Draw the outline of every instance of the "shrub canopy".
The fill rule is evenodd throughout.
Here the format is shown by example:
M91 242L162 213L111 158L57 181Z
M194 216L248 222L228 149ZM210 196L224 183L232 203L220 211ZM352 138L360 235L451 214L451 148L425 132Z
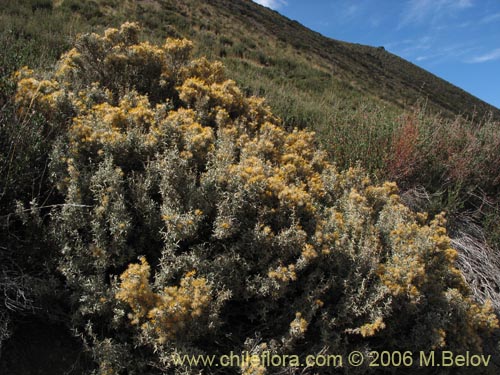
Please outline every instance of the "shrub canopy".
M162 47L139 41L137 24L127 22L118 29L107 29L104 35L90 34L79 36L74 48L61 58L55 71L43 76L26 68L17 73L18 85L16 97L21 114L36 111L65 131L52 149L51 176L66 204L52 211L51 231L60 249L59 266L74 299L73 325L80 330L102 374L199 371L172 364L171 354L225 354L245 351L305 355L322 351L340 354L356 350L481 350L481 338L499 326L490 306L475 303L455 263L457 252L450 247L442 214L429 221L425 214L414 214L400 202L395 183L376 184L358 167L340 173L317 146L312 132L301 130L286 131L280 119L274 116L261 98L245 96L233 81L226 79L221 63L189 58L192 45L189 41L168 39ZM278 371L245 363L240 370L246 374Z

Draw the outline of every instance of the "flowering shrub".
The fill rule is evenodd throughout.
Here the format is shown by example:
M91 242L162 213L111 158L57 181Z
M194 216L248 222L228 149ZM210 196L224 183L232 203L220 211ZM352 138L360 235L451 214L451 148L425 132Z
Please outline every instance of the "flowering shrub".
M376 185L357 167L340 173L317 146L312 132L302 130L286 131L261 98L245 97L233 81L225 79L220 63L188 59L192 44L184 40L169 40L161 47L138 41L138 25L129 23L100 35L81 35L74 49L63 56L55 73L43 80L27 68L20 72L16 99L22 112L33 108L68 128L52 151L51 174L66 204L53 212L53 235L61 249L60 267L75 300L74 325L83 332L101 373L197 373L197 369L174 365L171 353L222 353L243 350L258 337L262 345L278 353L308 354L327 349L336 354L368 349L427 350L438 348L481 350L481 339L499 326L490 306L475 303L455 263L456 252L450 246L441 215L430 221L422 214L414 214L400 202L395 183ZM242 373L264 373L263 366L242 364Z
M158 335L158 342L163 343L169 338L173 338L184 326L186 321L201 316L204 308L210 301L210 290L204 278L194 278L195 271L190 272L180 281L180 287L166 287L159 295L153 292L149 284L150 268L145 259L141 258L141 265L132 264L120 277L121 281L120 290L116 293L116 298L127 303L133 311L129 316L132 324L138 324L146 319L141 328L147 335Z

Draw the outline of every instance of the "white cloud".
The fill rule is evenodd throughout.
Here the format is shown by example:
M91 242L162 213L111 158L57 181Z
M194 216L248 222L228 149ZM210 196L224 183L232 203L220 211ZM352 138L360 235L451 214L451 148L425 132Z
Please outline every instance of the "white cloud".
M435 21L440 18L448 16L451 13L469 8L473 6L473 0L409 0L401 18L400 27L415 23L421 23L428 20Z
M413 39L408 39L384 44L385 48L386 48L399 55L406 58L410 58L414 57L416 53L420 54L422 51L426 51L431 49L433 45L434 41L432 37L428 35L419 38Z
M466 60L465 56L470 56L474 54L478 54L481 48L477 46L477 42L459 42L451 44L445 43L441 40L431 35L425 35L419 38L391 42L384 45L390 51L410 61L423 64L427 67L453 61L457 61L471 63L470 59Z
M356 14L359 10L359 5L355 4L349 4L348 6L344 8L343 12L343 16L346 17L350 18L356 15Z
M500 13L496 13L487 16L482 19L481 19L480 23L485 24L490 23L498 19L500 19Z
M473 6L473 1L471 0L460 0L456 1L455 5L457 8L461 8L463 9L468 8Z
M286 6L287 4L288 3L284 0L253 0L254 2L269 8L273 9L277 9L281 7L282 6Z
M469 60L469 63L481 63L489 61L496 60L500 59L500 48L498 48L494 50L489 52L489 53L478 56L475 57Z
M436 65L447 62L452 61L456 61L462 57L462 56L471 54L473 52L477 51L478 47L474 46L469 48L468 45L463 43L456 43L456 44L445 46L437 46L433 48L428 51L422 51L425 53L415 57L414 61L421 63L425 63L426 66Z

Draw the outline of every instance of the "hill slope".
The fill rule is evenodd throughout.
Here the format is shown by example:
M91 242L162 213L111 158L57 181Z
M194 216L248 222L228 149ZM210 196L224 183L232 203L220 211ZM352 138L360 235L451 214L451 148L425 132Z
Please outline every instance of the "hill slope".
M428 99L435 109L448 113L471 115L474 110L481 114L490 111L498 116L500 112L495 108L447 82L403 59L388 52L383 49L333 40L310 30L295 21L290 20L276 12L248 1L208 0L213 10L223 13L235 23L239 23L254 34L260 34L272 44L278 45L276 56L282 54L280 41L288 48L292 47L295 53L307 56L310 63L318 69L332 74L334 78L343 81L365 93L399 106L413 105L418 98L423 97Z
M347 100L348 105L361 101L382 103L392 108L408 108L421 99L427 100L430 109L447 115L482 116L491 112L495 119L500 119L499 110L426 71L388 52L383 49L329 39L269 9L247 0L232 1L228 0L185 0L181 2L170 0L120 1L112 0L64 1L36 0L16 2L8 0L2 15L3 33L24 36L27 40L49 48L48 43L40 43L45 37L53 46L45 53L55 60L68 44L66 29L72 36L81 31L87 31L92 24L94 28L117 25L126 20L137 20L143 24L152 38L163 38L168 35L187 37L198 42L199 53L224 60L231 76L253 92L266 95L281 116L291 121L293 125L301 125L319 122L313 103L320 101L324 104L334 104L329 98L333 93L336 100ZM312 112L308 118L298 115L299 111L291 116L285 114L291 109L277 97L284 96Z

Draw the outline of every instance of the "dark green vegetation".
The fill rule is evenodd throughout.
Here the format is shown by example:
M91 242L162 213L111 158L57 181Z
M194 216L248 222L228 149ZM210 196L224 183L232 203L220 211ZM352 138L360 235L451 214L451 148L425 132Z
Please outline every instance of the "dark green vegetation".
M499 111L383 50L329 40L273 12L246 1L32 1L2 1L0 24L0 288L2 299L0 310L1 373L37 373L28 364L29 358L40 373L92 370L95 366L91 353L105 372L109 360L112 368L134 363L130 353L149 359L153 356L148 346L160 339L144 329L146 347L133 352L129 346L140 341L124 319L113 317L115 305L99 298L114 298L109 275L119 276L140 255L145 255L156 273L164 241L159 228L173 219L185 223L198 200L176 207L176 212L167 214L158 207L167 200L158 176L161 158L145 146L122 145L123 149L105 148L103 160L90 153L75 161L76 166L94 185L82 188L82 202L58 185L63 177L75 178L61 157L73 156L65 145L74 111L70 105L48 115L34 103L15 104L16 81L11 75L25 64L39 71L50 72L62 53L71 49L77 34L136 20L144 27L141 38L163 45L165 37L187 37L195 42L194 55L223 60L227 76L236 80L243 93L265 96L274 113L282 117L285 128L306 128L314 130L332 162L342 170L358 163L377 180L397 180L404 201L414 209L435 214L446 210L453 246L460 250L459 263L479 302L490 297L497 312L500 307L498 277L500 228L499 224L500 144ZM234 239L227 233L239 207L221 204L228 198L215 195L205 208L209 213L203 222L193 254L186 252L167 275L158 274L150 299L159 299L161 284L177 285L189 267L197 268L213 287L240 285L241 290L230 290L237 298L220 311L212 307L210 318L217 316L218 327L189 348L203 348L203 340L209 338L220 343L223 336L229 341L210 348L214 350L240 349L249 328L268 319L281 321L273 332L260 329L264 342L279 331L295 350L317 350L302 340L300 329L304 318L313 337L324 331L326 344L347 339L328 330L312 307L294 320L294 314L305 306L306 292L321 293L313 286L323 271L313 253L295 254L286 241L301 243L304 231L310 244L313 223L306 211L296 215L297 223L286 222L287 213L247 213L245 239L261 236L252 251L265 246L266 220L270 220L270 234L288 228L290 237L273 247L273 278L259 262L268 262L234 250ZM395 339L415 332L393 317L415 315L429 319L449 309L448 300L415 308L403 298L396 300L393 313L379 307L341 322L343 328L363 330L370 339L369 346L383 348L390 341L395 348L403 344ZM208 251L226 258L230 267L242 266L239 275L245 274L272 291L284 277L278 265L292 266L300 256L312 262L297 271L306 291L291 283L269 301L264 298L265 290L254 291L250 299L236 277L222 267L214 277L209 271L212 259L199 258L202 241L210 243L210 224L215 228L217 241ZM338 183L328 202L348 217L351 195L339 193L350 184L378 204L368 222L383 226L379 217L387 191L375 199L361 181ZM110 219L122 215L126 225L143 228L126 236L125 257L103 261L92 258L93 245L101 241L118 253L123 250L120 235L116 241L110 235L121 223ZM126 199L119 194L110 198L118 203L99 221L92 218L104 199L97 197L101 185L121 189ZM336 308L333 299L342 295L332 278L325 310L334 315L353 302L346 297ZM366 259L339 259L337 264L322 254L320 263L333 269L352 270ZM41 358L46 356L43 336L61 355L58 367L43 367ZM88 357L79 353L80 340L71 337L72 327L83 333L87 319L92 325L86 327L86 338L91 350ZM383 282L397 296L397 277L388 270ZM435 300L440 290L429 291L429 281L416 280L415 284ZM241 325L232 342L226 336L228 322ZM377 296L381 305L388 294L379 284L368 296ZM485 351L498 355L498 343L493 339L484 343ZM433 344L439 341L444 323L426 338ZM338 273L357 288L360 275ZM297 299L288 311L277 307L292 296ZM192 234L181 234L183 248L193 245ZM110 166L119 166L127 174L122 182ZM375 271L364 263L364 277L375 278ZM114 343L106 344L114 329L119 332ZM86 280L103 280L101 290ZM133 293L122 293L122 301L133 300ZM353 339L343 349L364 344ZM417 329L425 332L428 322L420 321ZM223 304L222 288L213 292ZM292 321L298 331L286 335ZM237 194L239 187L233 185L226 193ZM243 115L246 109L236 106L235 113ZM448 274L445 266L431 271ZM207 185L192 194L206 194ZM154 322L139 314L139 318L154 326ZM111 320L121 328L106 328ZM440 287L448 287L453 283L447 279ZM363 298L355 305L363 311ZM242 320L245 311L255 315ZM451 333L451 345L459 345ZM267 207L255 197L247 198ZM33 329L47 321L49 326ZM126 154L131 164L122 163ZM295 227L305 221L304 230ZM245 168L260 166L250 162ZM123 198L125 209L119 210ZM30 330L35 338L29 341ZM13 339L4 341L13 332Z

